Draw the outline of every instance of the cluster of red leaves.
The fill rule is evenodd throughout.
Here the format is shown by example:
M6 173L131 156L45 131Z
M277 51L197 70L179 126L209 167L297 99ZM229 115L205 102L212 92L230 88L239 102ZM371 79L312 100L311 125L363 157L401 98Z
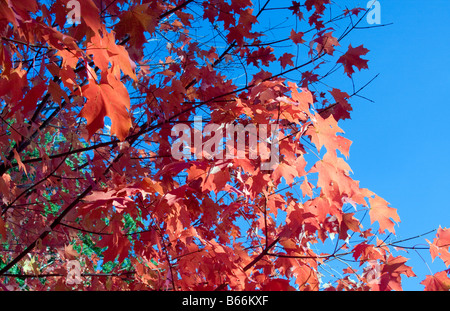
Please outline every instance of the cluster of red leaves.
M81 24L65 26L70 7L68 0L58 0L48 4L34 0L0 1L0 23L2 43L0 47L1 149L0 181L1 215L0 286L6 290L26 289L151 290L287 290L295 288L301 290L401 290L401 276L415 276L403 256L393 256L390 246L376 236L385 232L395 233L394 226L400 220L395 209L387 202L351 178L351 170L342 155L348 158L351 141L343 137L337 121L350 118L350 94L335 88L328 90L330 105L325 95L309 91L308 86L320 80L319 69L328 62L343 65L344 73L351 77L355 70L368 68L364 46L341 51L339 59L333 59L341 45L333 29L324 26L362 13L360 9L342 11L334 19L324 20L326 8L334 5L328 0L293 1L289 11L300 21L307 17L311 31L288 30L285 41L309 47L307 63L295 64L292 52L278 53L257 29L267 6L256 9L250 1L138 1L79 0ZM280 163L270 171L261 169L262 158L176 160L171 156L172 126L192 119L200 111L208 116L206 123L279 124ZM345 267L342 275L324 284L319 270L333 259L351 257L356 264ZM195 39L193 23L212 26L227 47L223 50ZM448 230L440 229L437 238L430 246L432 256L450 263ZM430 290L449 289L449 279L443 271L422 282ZM80 261L82 284L67 283L67 263L70 259ZM240 64L245 67L246 83L238 88L226 64ZM313 68L301 74L301 87L282 76L312 64ZM377 222L378 233L374 228L363 229L361 215L368 209L371 223ZM318 252L316 246L336 237L332 251ZM274 65L283 69L282 75L263 70ZM349 212L346 203L354 206L356 212ZM283 190L286 186L301 196Z

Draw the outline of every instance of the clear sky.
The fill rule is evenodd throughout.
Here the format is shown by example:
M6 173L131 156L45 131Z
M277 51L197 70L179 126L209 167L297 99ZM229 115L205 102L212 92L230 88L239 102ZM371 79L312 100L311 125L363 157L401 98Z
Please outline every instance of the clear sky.
M390 26L371 29L357 30L350 35L346 42L363 43L371 52L365 56L369 59L369 70L354 76L361 86L378 72L380 76L360 94L376 102L372 103L358 98L353 100L352 120L341 123L347 137L353 141L348 162L353 170L355 179L361 181L361 185L375 192L396 207L402 222L396 228L398 240L421 234L438 227L450 227L450 204L447 196L450 191L450 144L448 112L450 83L450 39L449 35L450 1L446 0L421 1L417 0L381 0L381 24L394 23ZM439 258L432 264L428 251L410 250L402 256L409 257L418 279L404 279L404 290L423 290L423 286L418 284L430 272L427 263L433 273L446 269ZM433 239L435 233L402 244L410 246L426 243L424 238ZM338 1L365 7L367 1Z

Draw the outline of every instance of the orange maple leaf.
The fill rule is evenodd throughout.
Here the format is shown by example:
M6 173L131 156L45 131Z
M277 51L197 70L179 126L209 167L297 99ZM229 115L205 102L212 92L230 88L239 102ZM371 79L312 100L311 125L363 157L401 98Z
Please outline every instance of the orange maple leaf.
M126 75L136 81L137 79L135 73L136 64L131 60L127 51L124 47L115 43L115 34L112 32L107 32L105 31L102 36L98 34L91 38L92 45L90 45L86 52L93 55L95 64L100 68L102 72L106 72L110 66L113 73L118 77L120 76L120 70Z
M87 120L87 129L89 134L89 138L98 130L104 126L104 117L109 117L111 120L111 134L116 135L119 140L124 141L131 127L131 119L127 110L130 108L130 99L127 91L124 85L111 74L107 74L107 83L103 83L97 84L95 80L89 78L89 84L84 86L81 93L87 100L79 115Z
M395 234L394 225L395 225L394 221L396 222L400 222L400 219L397 213L395 208L389 207L389 203L379 196L375 195L375 198L369 198L370 209L369 213L372 224L377 220L380 226L379 231L381 233L387 230L390 232Z
M430 253L433 260L437 257L441 258L444 262L447 267L450 265L450 254L449 250L450 244L450 229L444 228L443 230L440 226L437 232L436 237L433 241L433 243L430 243Z
M449 291L450 289L450 279L447 275L447 271L442 271L432 275L427 275L425 279L420 284L424 285L425 287L424 291Z
M280 163L273 172L271 176L274 181L279 181L283 176L285 179L287 184L290 185L293 183L294 179L298 174L298 172L296 168L295 167L285 163Z
M315 114L314 127L309 127L306 135L311 135L311 140L317 147L319 152L324 145L328 152L335 152L333 151L338 150L347 157L349 156L349 152L351 141L341 136L338 136L337 133L344 133L344 131L339 127L337 122L332 115L325 119L318 114Z

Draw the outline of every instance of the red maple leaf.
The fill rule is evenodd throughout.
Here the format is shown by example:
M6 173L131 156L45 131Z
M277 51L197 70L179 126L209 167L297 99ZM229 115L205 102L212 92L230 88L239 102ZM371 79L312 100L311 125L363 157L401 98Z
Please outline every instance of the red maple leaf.
M91 0L86 0L84 1L80 1L80 11L82 12L81 17L89 28L91 28L94 32L98 33L100 30L104 28L100 20L100 11L96 4Z
M302 87L306 88L309 84L313 83L318 81L319 75L314 73L311 71L306 71L302 72Z
M259 47L259 49L251 53L247 59L247 63L249 66L252 62L254 66L259 67L259 61L261 61L262 65L267 66L269 66L269 63L277 59L275 57L272 53L274 49L269 46L265 47Z
M304 33L302 32L296 32L293 30L291 30L290 36L289 38L296 44L301 44L305 42L305 40L303 40Z
M296 15L301 19L303 18L303 14L300 10L300 3L296 1L292 1L292 7L291 5L288 9L293 11L293 14Z
M401 281L402 273L408 277L412 277L416 276L412 270L412 268L404 264L409 260L402 256L393 257L391 254L386 262L381 267L380 275L378 279L380 281L372 287L373 290L384 291L391 290L400 291L402 290Z
M350 119L350 115L349 111L353 110L351 106L348 102L348 100L351 97L345 92L340 91L340 90L335 88L329 93L334 97L335 103L325 108L318 110L321 116L325 118L331 115L337 120L343 119Z
M294 66L292 59L295 55L294 55L290 53L284 53L279 59L281 65L284 70L287 65Z
M332 56L335 50L334 46L335 47L340 45L338 39L334 37L333 38L332 32L329 32L325 33L326 30L324 30L319 33L318 34L318 38L317 38L311 42L311 49L313 44L313 43L317 43L316 50L319 54L320 53L324 52Z
M354 72L353 65L359 70L364 69L368 69L368 60L362 59L360 55L365 55L370 51L361 45L355 48L350 44L347 52L338 59L337 63L342 63L344 66L344 70L350 78Z
M7 232L4 220L0 217L0 238L2 241L6 241L7 236Z
M315 9L315 10L318 14L322 14L324 11L326 7L325 8L325 4L329 4L330 2L330 0L306 0L305 3L305 5L308 11L310 11L314 5Z
M295 287L294 289L290 284L289 286L289 280L283 279L271 279L265 283L262 288L263 291L295 291Z
M309 17L309 21L308 21L310 26L315 25L315 29L319 30L325 27L324 22L321 20L319 19L323 16L315 12Z
M148 41L145 36L145 32L153 33L158 20L153 14L158 13L157 11L155 12L149 8L149 4L145 4L141 5L138 5L129 10L123 12L120 17L120 21L115 25L115 31L119 37L123 37L128 33L130 37L130 45L140 48Z
M22 107L23 107L23 114L27 114L31 111L35 110L36 108L37 103L44 93L48 86L46 85L47 81L42 81L41 83L34 87L29 91L26 93L25 97L21 100L19 104L15 105L11 110L8 116L9 117L16 111Z
M362 8L354 8L352 9L345 9L344 11L344 15L348 15L350 13L356 16L358 16L358 14L362 11L366 11L366 9Z
M356 261L361 256L360 260L361 264L366 261L373 260L382 259L382 255L378 252L374 245L367 244L364 242L357 244L353 249L353 256Z

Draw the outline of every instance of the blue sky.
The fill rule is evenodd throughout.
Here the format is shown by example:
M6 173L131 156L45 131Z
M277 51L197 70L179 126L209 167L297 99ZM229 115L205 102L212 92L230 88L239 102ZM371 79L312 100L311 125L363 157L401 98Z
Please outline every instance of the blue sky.
M450 81L450 58L448 52L450 41L448 36L450 12L450 2L442 0L423 1L389 0L381 0L381 24L394 23L389 26L355 31L345 40L365 45L371 52L366 56L369 60L369 70L355 75L356 80L365 81L379 72L380 76L360 94L376 102L372 103L358 98L353 100L352 120L346 121L341 124L346 133L346 137L353 141L348 162L353 170L355 179L360 180L362 186L370 189L391 203L397 209L402 222L396 228L398 240L421 234L438 227L450 227L450 203L446 196L450 189L450 139L448 135L448 112ZM429 273L428 264L433 274L446 268L438 258L432 265L428 251L418 251L425 261L413 250L401 255L412 259L410 263L419 277L415 279L404 279L404 290L422 290L423 286L418 284ZM424 237L404 243L409 246L425 243ZM347 1L364 7L367 1ZM431 241L434 237L434 233L425 237Z

